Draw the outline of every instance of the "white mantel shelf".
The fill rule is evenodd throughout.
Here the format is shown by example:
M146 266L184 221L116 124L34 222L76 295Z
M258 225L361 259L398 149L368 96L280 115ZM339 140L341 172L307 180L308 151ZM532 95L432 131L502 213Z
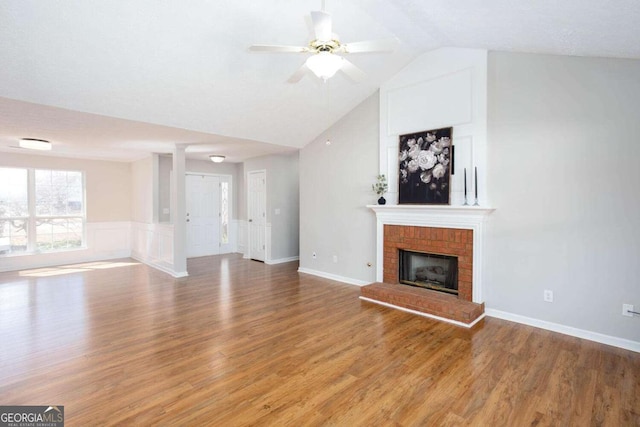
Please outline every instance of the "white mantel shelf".
M376 273L378 283L383 281L383 261L384 225L399 225L467 229L473 230L473 290L472 301L478 303L483 303L482 273L483 225L485 218L496 209L479 206L424 205L367 205L367 207L375 212L377 221L377 264Z
M439 205L368 205L366 206L374 211L379 222L387 224L425 226L429 226L467 229L483 222L486 216L492 213L495 209L481 206L461 206Z
M495 210L495 208L489 208L481 206L464 206L460 205L456 206L448 205L367 205L367 207L377 212L394 211L396 212L401 211L414 212L418 211L431 212L438 212L453 213L464 212L487 215Z

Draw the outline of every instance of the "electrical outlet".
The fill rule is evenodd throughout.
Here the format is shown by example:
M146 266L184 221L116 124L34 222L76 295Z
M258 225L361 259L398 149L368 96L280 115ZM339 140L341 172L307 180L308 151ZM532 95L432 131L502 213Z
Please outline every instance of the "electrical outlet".
M338 257L337 255L333 255L333 261L334 263L338 263Z
M553 302L553 291L549 290L544 290L544 292L543 297L545 302Z
M633 317L634 306L630 304L623 304L622 309L622 315L624 316Z
M317 258L316 252L313 252L312 254L312 258L315 259Z

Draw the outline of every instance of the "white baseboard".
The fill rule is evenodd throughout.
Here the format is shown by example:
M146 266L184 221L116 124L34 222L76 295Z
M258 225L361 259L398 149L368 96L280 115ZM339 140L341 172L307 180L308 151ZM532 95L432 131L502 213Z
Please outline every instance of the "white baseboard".
M175 278L188 277L188 272L176 272L172 267L172 265L149 257L146 257L139 253L135 252L131 254L131 258L132 258L146 265L155 269L163 272L170 275Z
M640 352L640 342L633 341L617 337L607 335L546 321L493 309L485 309L485 314L488 316L523 324L584 339L629 350L636 352Z
M332 274L315 270L298 267L298 272L312 275L324 278L341 282L353 285L363 286L373 283L350 278Z
M267 260L266 259L265 264L271 265L285 263L299 260L299 256L296 256L292 257L284 258L273 260Z

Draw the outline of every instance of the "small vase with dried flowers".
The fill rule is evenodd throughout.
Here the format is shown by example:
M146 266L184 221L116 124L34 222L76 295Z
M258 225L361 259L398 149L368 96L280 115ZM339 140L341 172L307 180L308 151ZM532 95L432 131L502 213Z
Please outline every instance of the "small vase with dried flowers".
M382 205L386 204L386 199L382 196L387 192L388 186L386 177L383 173L377 176L376 183L372 185L373 191L380 197L377 204Z

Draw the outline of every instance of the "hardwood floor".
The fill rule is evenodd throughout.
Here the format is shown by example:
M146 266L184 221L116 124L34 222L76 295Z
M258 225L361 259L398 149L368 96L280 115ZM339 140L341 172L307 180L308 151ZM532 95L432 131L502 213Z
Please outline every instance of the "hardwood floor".
M0 405L65 405L66 426L120 425L223 426L261 425L404 426L589 426L640 426L640 354L488 317L470 331L358 300L359 287L296 273L297 263L270 266L231 255L190 260L188 278L175 279L131 260L0 274Z

